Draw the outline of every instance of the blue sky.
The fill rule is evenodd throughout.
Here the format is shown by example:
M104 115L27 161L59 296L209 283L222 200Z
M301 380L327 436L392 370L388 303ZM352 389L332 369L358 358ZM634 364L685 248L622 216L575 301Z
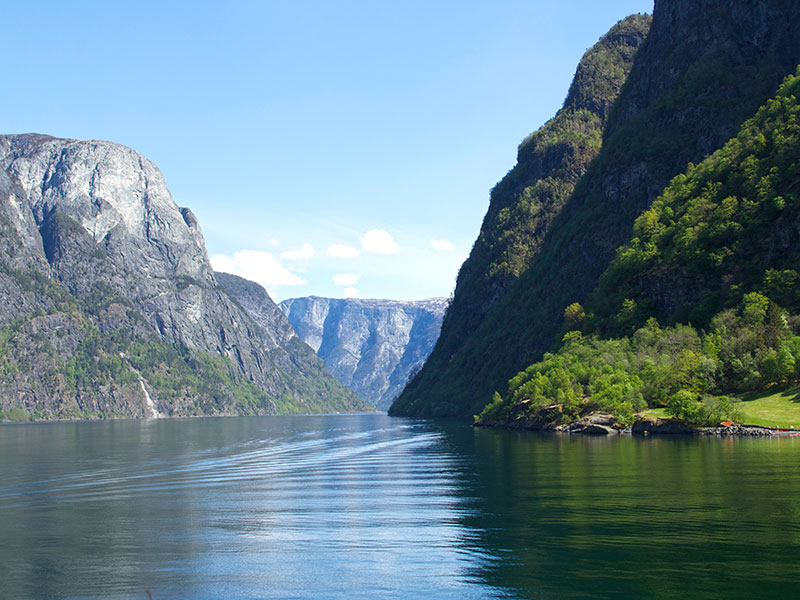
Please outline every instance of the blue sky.
M514 165L517 143L555 114L564 99L578 60L617 20L635 12L652 12L652 0L497 1L406 0L187 2L141 2L18 2L4 7L5 89L0 101L3 133L41 132L61 137L113 140L135 148L158 164L178 205L191 207L199 218L215 268L238 272L262 283L276 299L308 295L409 299L449 295L457 272L478 233L492 186Z

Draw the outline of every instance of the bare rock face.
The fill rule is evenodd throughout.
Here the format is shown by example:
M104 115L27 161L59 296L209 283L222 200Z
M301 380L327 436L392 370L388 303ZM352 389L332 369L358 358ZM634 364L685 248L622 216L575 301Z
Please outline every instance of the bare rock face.
M256 283L235 275L221 272L216 272L215 277L220 286L245 309L257 324L261 326L268 337L270 347L276 348L284 345L297 335L292 326L282 311L272 300L264 288Z
M209 294L195 292L179 293L193 286L199 289L213 289L215 284L198 223L187 209L181 210L173 201L160 172L154 164L131 149L111 142L64 140L38 135L0 136L0 166L16 178L25 196L27 212L35 223L49 268L49 276L77 294L92 293L99 282L142 307L154 326L173 341L208 351L219 344L197 341L199 331L191 325L208 319ZM175 290L179 279L185 283L182 290ZM29 234L26 241L35 245L36 241ZM177 294L177 305L167 298Z
M66 140L36 134L0 136L0 295L7 308L0 317L0 327L7 327L17 349L0 390L7 392L0 408L17 407L44 419L78 415L145 416L149 414L214 414L339 411L365 408L361 402L328 375L311 350L299 341L278 309L256 320L218 285L208 259L200 226L190 210L176 206L156 165L132 149L111 142ZM31 351L30 335L44 340L41 350ZM31 388L23 400L14 400L23 382ZM44 314L48 319L33 326L34 332L26 329ZM28 364L19 364L19 356L29 356ZM95 361L87 374L83 362ZM67 321L52 318L67 315ZM147 407L141 398L149 395Z
M447 300L440 298L409 302L367 299L332 299L313 296L286 300L279 304L300 337L316 351L332 374L364 400L385 411L402 389L409 377L420 368L431 351L439 334Z

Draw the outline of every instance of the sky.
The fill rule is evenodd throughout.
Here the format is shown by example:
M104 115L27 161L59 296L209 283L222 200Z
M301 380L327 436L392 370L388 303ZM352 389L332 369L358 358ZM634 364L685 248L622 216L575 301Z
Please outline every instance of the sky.
M490 189L514 166L518 142L551 118L561 106L580 57L618 20L635 12L652 12L652 0L491 0L277 0L217 2L38 1L10 3L4 7L5 89L0 99L0 133L38 132L66 138L111 140L134 148L158 164L177 205L189 207L198 216L213 267L260 282L276 300L309 295L409 300L451 295L459 268L475 240L488 205Z

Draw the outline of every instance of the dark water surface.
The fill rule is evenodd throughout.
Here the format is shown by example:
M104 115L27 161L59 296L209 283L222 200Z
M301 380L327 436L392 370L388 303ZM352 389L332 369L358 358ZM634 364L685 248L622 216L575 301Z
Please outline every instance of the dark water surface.
M147 598L148 589L154 598L715 598L799 597L800 593L800 439L596 438L474 430L466 424L389 418L382 415L359 415L34 424L0 426L0 598Z

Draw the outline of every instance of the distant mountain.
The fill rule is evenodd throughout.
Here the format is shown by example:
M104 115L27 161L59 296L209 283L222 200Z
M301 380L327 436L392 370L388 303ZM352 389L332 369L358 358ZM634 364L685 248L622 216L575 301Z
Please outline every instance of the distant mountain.
M538 188L562 190L565 182L526 162L522 151L517 165L530 179L520 193L496 196L507 187L505 180L494 190L481 237L459 276L451 311L445 317L440 339L422 371L414 378L391 408L391 414L469 416L479 413L495 392L505 390L510 379L553 348L565 330L565 310L575 303L584 304L615 256L618 247L631 239L635 219L661 194L671 179L718 149L775 93L781 82L800 62L800 12L795 1L728 2L721 0L656 0L648 34L627 62L601 61L605 66L580 77L586 70L579 66L574 84L586 92L575 97L572 87L562 112L572 106L572 99L587 97L605 88L610 73L627 72L618 91L599 134L601 146L571 190L554 204L531 197ZM620 23L583 57L585 61L598 51L613 56ZM565 143L583 136L584 127L577 121L558 136ZM542 229L525 228L526 218L549 212ZM498 278L504 271L513 277Z
M132 149L111 142L70 140L32 134L0 136L0 300L0 417L53 419L225 414L253 414L363 410L366 406L327 373L311 350L296 337L280 311L256 321L218 285L208 259L198 221L189 209L176 206L156 165Z
M316 351L332 374L342 383L351 388L359 397L384 411L402 389L411 374L420 367L431 351L439 334L447 299L439 298L408 302L388 300L362 299L333 299L312 296L285 300L279 304L300 337Z

